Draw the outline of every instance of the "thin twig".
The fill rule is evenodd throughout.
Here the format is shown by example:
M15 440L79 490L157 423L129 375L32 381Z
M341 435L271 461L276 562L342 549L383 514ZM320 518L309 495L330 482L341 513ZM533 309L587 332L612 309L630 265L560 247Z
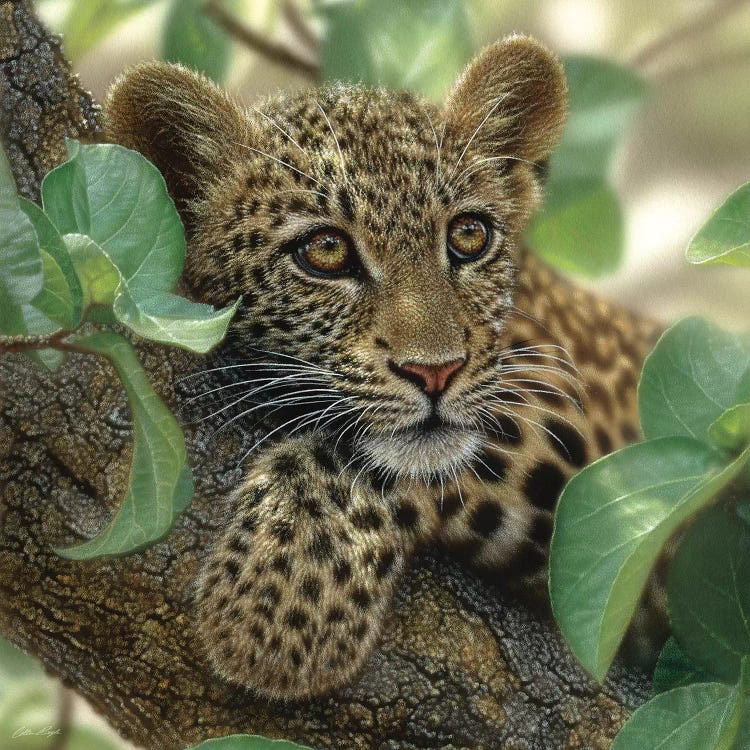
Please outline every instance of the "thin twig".
M660 57L673 48L704 34L721 23L736 10L743 6L748 6L748 0L720 0L713 5L689 19L683 24L671 30L662 36L647 44L631 58L630 62L634 67L641 68L647 67Z
M71 332L69 331L62 331L53 334L39 335L0 336L0 354L7 353L13 353L46 348L58 348L62 342Z
M294 0L284 0L282 4L281 9L284 19L290 28L296 35L309 49L317 57L320 53L321 45L320 40L314 30L309 24Z
M64 750L68 743L71 728L73 711L73 694L66 686L60 685L58 693L59 701L57 723L56 729L59 730L51 738L48 750Z
M739 65L750 65L750 49L737 49L718 55L695 59L691 59L686 63L667 68L651 76L651 79L661 85L667 83L672 84L690 77L714 73L721 70L735 67Z
M319 65L306 59L289 47L281 43L268 40L262 34L247 26L226 10L219 0L208 0L204 7L204 13L212 18L217 23L231 36L271 61L284 66L315 80L319 79Z

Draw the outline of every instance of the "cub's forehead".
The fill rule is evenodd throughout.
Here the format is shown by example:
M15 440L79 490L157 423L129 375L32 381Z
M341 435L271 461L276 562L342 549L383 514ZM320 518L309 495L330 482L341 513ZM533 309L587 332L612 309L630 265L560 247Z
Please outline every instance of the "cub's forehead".
M442 133L441 113L435 105L406 92L399 93L353 85L339 84L270 100L249 113L256 127L262 128L263 151L297 168L296 178L313 190L325 193L331 200L322 199L321 208L331 209L333 205L346 220L363 220L373 231L389 230L407 220L412 227L418 221L423 223L445 203L441 181L440 141Z
M433 104L407 92L396 92L345 84L335 85L270 100L256 110L261 117L266 116L265 127L276 131L274 136L284 138L283 129L312 160L316 155L327 158L347 154L351 157L352 165L382 167L389 162L392 169L416 159L429 162L436 159L441 127L440 112Z

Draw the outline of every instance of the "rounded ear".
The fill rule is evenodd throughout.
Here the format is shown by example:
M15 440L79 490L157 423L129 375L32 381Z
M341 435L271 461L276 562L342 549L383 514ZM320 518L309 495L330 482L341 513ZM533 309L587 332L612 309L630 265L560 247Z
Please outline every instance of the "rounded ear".
M157 166L165 178L169 191L181 213L185 213L190 202L201 195L207 187L237 155L247 131L247 122L243 111L220 89L206 78L180 65L158 62L151 62L136 66L124 72L111 87L105 101L105 132L107 140L137 150Z
M447 127L485 151L502 149L528 161L541 162L547 159L559 140L564 126L567 106L567 85L562 64L556 56L540 43L527 36L513 35L488 46L477 55L457 81L449 97L445 114Z

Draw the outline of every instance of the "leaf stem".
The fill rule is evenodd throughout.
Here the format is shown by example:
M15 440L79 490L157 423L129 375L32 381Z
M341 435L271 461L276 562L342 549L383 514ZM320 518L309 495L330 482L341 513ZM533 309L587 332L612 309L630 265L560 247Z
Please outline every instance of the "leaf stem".
M90 353L90 351L65 340L77 331L64 330L53 334L41 335L0 336L0 354L10 354L50 348L62 351L77 353Z
M306 59L295 50L284 44L267 39L261 34L243 23L224 8L220 0L210 0L203 6L203 12L210 17L231 36L271 61L291 69L307 77L317 81L320 74L319 64Z

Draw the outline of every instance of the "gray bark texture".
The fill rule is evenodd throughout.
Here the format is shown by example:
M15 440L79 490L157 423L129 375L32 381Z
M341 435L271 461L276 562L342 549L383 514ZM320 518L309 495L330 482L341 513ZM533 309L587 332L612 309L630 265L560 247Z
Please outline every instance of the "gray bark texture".
M223 523L225 495L241 477L236 461L255 436L239 428L212 438L210 421L185 424L196 485L195 499L166 539L140 554L89 562L71 562L56 556L51 547L93 536L107 524L127 481L131 448L131 425L126 400L113 370L103 360L75 354L53 378L16 355L2 355L0 362L0 633L41 659L45 667L83 695L124 736L142 747L169 750L186 747L211 737L243 732L288 738L318 748L402 750L464 748L558 750L562 748L607 748L631 709L645 699L649 688L647 676L617 665L603 689L590 681L579 669L548 618L452 561L427 553L415 560L400 586L380 644L357 681L334 696L303 704L269 704L223 683L211 675L194 632L191 586L205 551ZM95 139L100 131L98 108L70 71L58 41L36 22L28 1L0 2L0 83L4 141L22 192L36 198L41 176L64 157L63 136ZM205 359L157 346L138 347L156 390L177 412L192 392L211 387L210 375L180 382L181 375L210 366Z

